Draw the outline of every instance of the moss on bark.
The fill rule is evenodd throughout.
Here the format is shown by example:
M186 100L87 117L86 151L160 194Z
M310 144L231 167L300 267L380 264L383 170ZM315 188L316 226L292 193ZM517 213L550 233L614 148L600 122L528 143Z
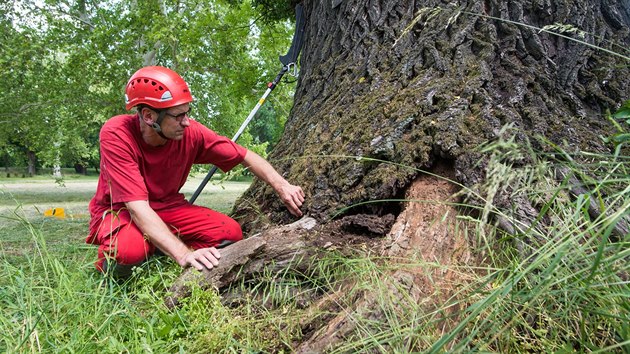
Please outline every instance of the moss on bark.
M603 115L629 97L630 72L627 61L585 45L516 23L540 27L559 23L581 31L561 33L566 36L608 49L627 52L630 42L630 7L620 0L600 1L473 1L433 1L415 2L347 0L333 10L329 1L305 1L307 24L305 45L302 53L300 79L292 112L283 136L271 156L271 161L288 180L303 187L308 197L303 211L323 221L342 208L365 201L400 197L419 169L428 168L441 159L453 161L459 182L470 186L483 179L483 156L476 150L480 144L496 138L502 126L511 123L519 130L519 140L535 141L541 136L570 150L604 151L608 149L600 137L611 133L613 128ZM269 188L255 182L235 206L235 214L247 230L268 223L287 223L291 218ZM385 213L397 207L389 202L353 208L349 212ZM396 164L380 162L364 158L386 160Z

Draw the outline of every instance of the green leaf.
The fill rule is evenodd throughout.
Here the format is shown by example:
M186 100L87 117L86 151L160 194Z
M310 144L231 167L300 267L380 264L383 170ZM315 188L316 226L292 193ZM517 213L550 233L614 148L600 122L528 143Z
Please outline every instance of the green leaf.
M223 135L232 136L266 89L266 85L282 67L277 58L288 50L293 30L292 20L266 23L258 21L257 4L249 0L218 0L207 2L113 2L106 6L97 6L98 2L47 0L36 6L34 1L8 2L0 19L0 67L0 90L6 94L0 102L1 115L15 119L16 124L0 124L0 160L16 165L26 160L28 150L36 153L39 165L96 166L99 160L98 135L102 124L112 116L124 113L124 86L130 75L141 66L154 64L172 67L187 80L195 98L196 119ZM292 106L293 85L282 84L274 93L273 116L261 123L265 125L265 138L276 139ZM33 21L18 21L18 13ZM282 3L266 0L273 6Z
M618 119L626 119L630 118L630 107L623 107L613 114L613 118Z
M623 143L630 142L630 133L622 133L624 134L619 134L614 136L613 139L614 142L619 143Z

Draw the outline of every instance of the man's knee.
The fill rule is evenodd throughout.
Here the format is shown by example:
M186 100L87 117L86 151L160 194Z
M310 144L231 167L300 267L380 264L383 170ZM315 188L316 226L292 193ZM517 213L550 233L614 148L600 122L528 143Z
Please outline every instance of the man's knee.
M194 240L190 239L184 241L195 249L209 247L224 247L232 243L242 240L243 236L242 230L239 224L231 218L225 216L212 226L202 231Z
M239 241L243 239L243 235L242 230L240 224L233 219L228 217L224 222L223 227L221 233L220 241L226 240L233 242Z
M240 224L233 219L231 219L233 223L233 226L232 224L234 238L237 240L242 240L243 238L243 233Z
M141 264L146 261L149 257L154 252L154 248L147 242L138 242L136 243L120 244L111 246L101 245L98 252L99 260L96 265L97 269L105 272L106 264L112 264L128 266L135 266Z
M125 265L135 265L140 264L147 260L153 253L153 251L149 245L147 243L134 247L126 247L118 249L115 259L117 263Z

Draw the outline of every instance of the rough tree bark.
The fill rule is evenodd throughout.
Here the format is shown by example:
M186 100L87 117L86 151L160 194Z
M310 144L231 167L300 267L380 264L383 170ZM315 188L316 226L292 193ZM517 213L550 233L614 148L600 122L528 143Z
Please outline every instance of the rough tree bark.
M513 122L521 139L542 136L571 150L604 151L608 149L599 136L608 134L613 128L603 116L606 109L613 110L629 97L630 70L626 61L579 43L515 23L521 23L541 28L547 25L566 24L583 31L584 35L567 32L562 34L629 56L630 5L624 0L439 1L345 0L332 9L331 1L304 1L308 20L294 107L283 136L271 156L271 160L290 180L304 186L309 196L304 210L319 220L326 220L336 209L364 201L401 196L418 173L408 168L365 160L329 157L338 155L377 158L416 168L429 168L438 160L453 161L458 181L470 187L484 179L484 167L475 149L481 143L496 138L502 126ZM256 182L235 209L246 229L256 229L263 222L286 223L289 217L268 187ZM371 206L370 212L383 213L392 205Z
M413 257L448 265L475 262L467 240L456 232L455 210L446 203L458 189L438 177L418 172L425 169L471 188L484 181L487 158L476 149L480 144L497 138L502 127L513 123L519 143L529 140L539 149L547 149L536 137L542 136L570 151L609 151L600 137L615 131L603 115L629 98L630 71L626 60L589 46L537 29L553 24L565 36L627 55L630 47L630 6L626 0L405 1L383 0L304 1L307 25L295 103L283 136L269 158L288 180L302 186L308 196L302 211L319 222L318 236L338 229L332 215L368 233L370 220L392 214L397 218L376 248L384 255L403 258ZM293 221L270 188L257 181L236 204L234 213L246 232L255 233L265 229L262 238L233 253L256 255L242 261L245 276L253 276L258 270L256 262L267 262L259 243L273 244L283 229L274 226ZM304 320L303 327L307 335L295 349L300 352L318 352L332 347L354 332L352 317L380 318L374 296L368 293L357 296L353 305L339 316ZM438 292L437 300L450 296L454 275L447 270L428 274L411 269L394 273L389 283L394 294L402 289L415 301ZM498 195L495 201L525 221L537 211L525 198L508 198ZM322 249L305 230L296 237L299 247L287 240L279 246L303 253L302 247ZM421 199L435 202L432 209L413 203L362 203L367 201L400 198ZM340 293L327 294L315 306L320 309L333 307ZM207 274L204 286L221 288L226 283ZM173 287L183 295L183 281Z

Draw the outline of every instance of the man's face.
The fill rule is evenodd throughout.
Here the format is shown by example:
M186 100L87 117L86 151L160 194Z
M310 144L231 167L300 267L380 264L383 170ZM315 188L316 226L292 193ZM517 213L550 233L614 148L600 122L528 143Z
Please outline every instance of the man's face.
M190 111L190 105L188 103L166 109L164 118L161 124L162 133L168 138L174 140L181 140L183 137L185 128L190 125L190 117L187 115Z

